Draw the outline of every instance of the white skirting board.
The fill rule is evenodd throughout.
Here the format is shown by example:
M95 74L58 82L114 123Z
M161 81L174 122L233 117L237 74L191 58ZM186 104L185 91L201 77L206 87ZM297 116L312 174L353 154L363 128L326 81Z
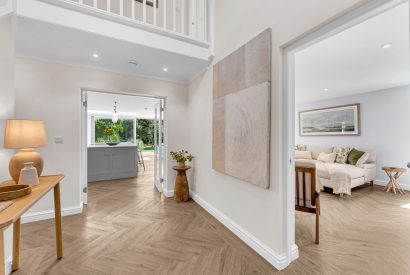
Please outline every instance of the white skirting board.
M43 211L39 212L24 214L21 218L21 222L23 223L27 223L44 220L50 219L54 219L54 210L46 210L48 211ZM61 213L62 211L62 216L66 216L78 214L81 214L83 209L83 208L82 204L81 206L72 207L62 208Z
M174 190L164 190L163 193L165 196L165 197L170 198L174 196Z
M288 266L288 260L286 254L279 254L274 251L268 247L263 243L255 237L222 213L207 202L199 196L194 193L190 192L190 197L199 205L214 217L226 227L243 241L278 270L282 270ZM290 261L295 260L298 256L298 248L295 244L292 248L292 253Z
M5 260L5 274L11 274L12 270L12 256L9 257L9 258Z
M388 181L382 180L377 180L377 178L374 182L375 185L384 186L386 186L388 183ZM410 184L402 183L399 177L398 181L400 185L401 185L404 190L410 191Z

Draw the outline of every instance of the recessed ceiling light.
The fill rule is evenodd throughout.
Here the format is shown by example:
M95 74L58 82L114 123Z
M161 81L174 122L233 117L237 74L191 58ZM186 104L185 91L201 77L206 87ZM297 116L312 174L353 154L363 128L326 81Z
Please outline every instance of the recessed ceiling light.
M382 44L382 48L386 49L391 47L394 45L390 43L388 43L383 45Z
M324 88L323 91L328 92L330 90L328 88Z
M166 72L168 71L168 68L167 67L163 67L163 71Z
M92 56L95 58L99 58L99 55L96 53L95 52Z

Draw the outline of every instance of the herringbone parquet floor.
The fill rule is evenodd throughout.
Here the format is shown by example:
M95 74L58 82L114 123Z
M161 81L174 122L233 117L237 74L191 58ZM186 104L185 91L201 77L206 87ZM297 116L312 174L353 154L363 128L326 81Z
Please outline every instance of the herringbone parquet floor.
M91 183L89 187L89 202L82 215L63 217L64 258L60 261L55 261L54 231L53 220L44 221L22 225L22 237L21 268L13 274L204 274L273 274L278 272L195 203L191 201L183 204L175 204L172 199L167 199L157 193L152 185L152 162L148 160L147 170L136 179ZM322 194L321 241L319 247L313 243L314 216L306 213L297 213L297 242L300 248L300 258L280 274L410 274L410 209L399 208L401 204L410 203L410 196L396 197L391 194L382 193L379 188L364 187L353 192L353 196L344 199L328 194Z

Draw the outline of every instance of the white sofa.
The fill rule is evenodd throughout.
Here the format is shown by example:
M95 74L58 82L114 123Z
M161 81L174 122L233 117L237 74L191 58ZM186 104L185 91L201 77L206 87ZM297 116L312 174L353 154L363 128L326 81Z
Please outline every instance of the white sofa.
M375 150L370 149L358 148L355 149L362 151L369 152L369 157L365 163L358 167L353 165L347 164L336 164L339 165L344 166L346 173L350 173L351 182L350 184L352 188L362 185L369 182L372 186L376 176L376 154ZM324 166L322 162L317 160L317 159L321 152L328 153L332 153L335 147L313 146L307 146L306 151L310 151L313 159L296 159L296 165L312 164L316 164L317 175L321 184L326 187L333 188L328 169Z

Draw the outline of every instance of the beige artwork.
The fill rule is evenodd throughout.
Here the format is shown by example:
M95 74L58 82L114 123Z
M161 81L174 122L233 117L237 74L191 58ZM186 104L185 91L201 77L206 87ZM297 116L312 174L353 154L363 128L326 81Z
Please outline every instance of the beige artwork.
M255 185L265 188L269 188L270 133L270 105L271 83L271 29L267 29L256 37L234 52L213 66L213 156L212 161L213 169Z

